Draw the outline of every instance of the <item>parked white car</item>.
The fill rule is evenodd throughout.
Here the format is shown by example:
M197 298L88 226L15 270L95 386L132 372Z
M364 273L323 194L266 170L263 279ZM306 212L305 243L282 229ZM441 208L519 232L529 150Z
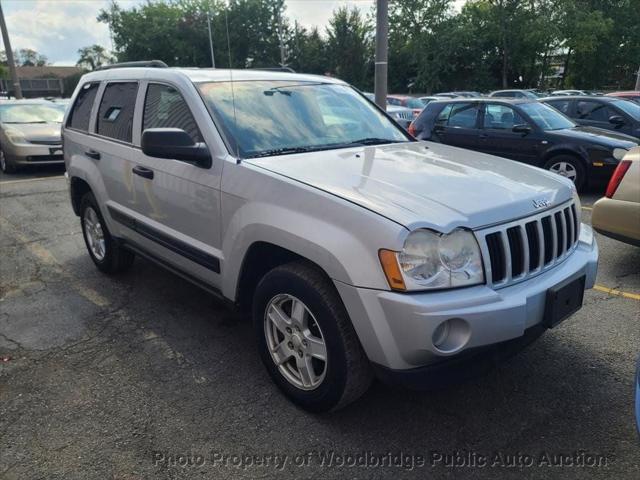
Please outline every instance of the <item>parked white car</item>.
M252 311L256 339L263 362L274 381L289 398L309 411L336 410L365 393L374 375L412 386L430 381L434 372L466 364L472 371L485 353L524 345L580 308L584 290L594 284L599 253L590 227L580 223L581 206L572 182L555 174L501 158L414 139L349 85L332 78L276 72L151 68L112 68L83 76L64 121L63 133L72 207L80 218L89 256L101 271L112 274L131 267L135 255L143 256L224 299Z

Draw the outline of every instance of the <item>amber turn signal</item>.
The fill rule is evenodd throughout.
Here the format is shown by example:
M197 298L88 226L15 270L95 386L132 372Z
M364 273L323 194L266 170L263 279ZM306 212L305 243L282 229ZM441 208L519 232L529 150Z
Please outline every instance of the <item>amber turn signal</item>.
M395 290L406 290L406 288L399 266L396 255L396 252L390 250L380 249L379 252L379 258L384 272L390 287Z

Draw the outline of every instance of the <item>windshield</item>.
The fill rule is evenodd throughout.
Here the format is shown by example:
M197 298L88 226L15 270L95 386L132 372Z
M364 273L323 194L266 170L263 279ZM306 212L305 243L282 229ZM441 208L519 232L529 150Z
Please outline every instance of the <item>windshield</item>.
M237 150L242 158L278 155L334 148L411 141L390 120L349 86L301 81L262 81L233 81L233 92L230 82L209 82L197 84L198 88L233 150ZM235 111L232 99L235 98Z
M640 104L624 100L614 102L614 105L623 111L637 121L640 121Z
M535 102L525 103L519 105L522 110L529 115L536 125L543 130L557 130L575 127L577 125L568 118L553 108L541 103Z
M5 123L21 124L32 123L61 123L64 115L64 109L53 105L39 104L14 105L0 105L0 122Z

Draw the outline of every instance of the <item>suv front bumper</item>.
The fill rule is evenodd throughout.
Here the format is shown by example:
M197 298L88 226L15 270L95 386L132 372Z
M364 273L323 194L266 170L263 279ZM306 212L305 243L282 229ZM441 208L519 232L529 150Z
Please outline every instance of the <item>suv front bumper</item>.
M572 254L555 267L524 282L496 290L483 285L437 292L402 293L361 288L335 282L365 351L372 363L388 372L399 371L406 373L416 368L456 362L460 359L489 346L519 339L524 343L541 332L548 290L570 280L585 276L585 289L594 286L597 271L598 251L591 227L583 224L578 244ZM437 348L433 337L442 338L436 330L443 322L454 319L448 334L453 336L446 348Z

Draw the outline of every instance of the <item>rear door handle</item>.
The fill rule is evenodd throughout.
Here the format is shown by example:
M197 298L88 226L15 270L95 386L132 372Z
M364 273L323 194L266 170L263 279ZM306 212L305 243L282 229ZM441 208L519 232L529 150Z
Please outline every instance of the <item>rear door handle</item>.
M101 155L100 152L98 152L92 149L91 149L87 151L86 150L85 155L91 158L96 160L100 160L101 159Z
M154 171L150 169L143 167L139 166L135 166L132 170L133 173L142 177L149 179L153 179L154 177Z

